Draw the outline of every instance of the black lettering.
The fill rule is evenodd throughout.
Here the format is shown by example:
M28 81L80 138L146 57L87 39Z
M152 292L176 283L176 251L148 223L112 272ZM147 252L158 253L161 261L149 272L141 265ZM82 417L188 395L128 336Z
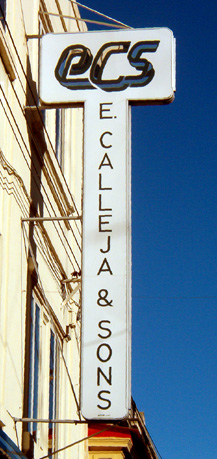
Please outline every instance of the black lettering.
M103 272L109 272L111 276L112 275L113 275L112 271L108 262L106 258L105 257L97 274L98 275L100 275L102 271Z
M112 300L109 301L107 298L108 296L108 290L104 289L100 289L98 293L98 297L97 304L102 307L109 306L113 307L112 302L114 301Z
M110 346L106 343L103 343L99 345L97 349L97 358L102 362L106 362L110 360L112 355L112 350ZM107 353L107 355L102 355L105 353ZM106 350L103 351L103 349L104 349ZM102 353L101 351L102 350Z
M78 78L78 75L81 75L86 72L89 68L91 64L93 58L90 50L83 45L79 44L68 46L64 51L63 51L58 61L57 65L55 69L55 76L60 83L60 84L69 89L95 89L87 78Z
M113 42L105 43L100 49L94 58L92 66L90 72L90 80L99 87L105 91L117 91L124 90L129 85L125 81L125 77L121 75L117 79L111 80L112 79L107 80L103 80L103 72L108 61L111 55L114 54L127 53L130 45L130 41L126 42Z
M98 367L97 370L97 384L99 387L100 383L100 375L102 375L102 376L109 385L112 385L112 367L109 367L109 374L107 377L100 367Z
M103 221L103 218L107 218L112 217L112 214L108 214L106 215L99 215L99 232L112 232L112 229L107 228L103 229L102 226L104 225L108 225L111 223L108 221Z
M109 272L111 276L112 275L113 275L112 271L108 262L106 258L105 257L101 265L97 274L98 275L99 275L103 272Z
M107 391L103 390L105 391L100 391L98 394L99 401L100 400L107 402L107 406L105 406L97 405L97 407L103 410L106 410L110 408L111 406L111 402L110 400L103 397L102 394L104 395L105 394L109 394L110 396L111 392L109 391Z
M102 205L102 194L99 194L99 211L112 211L112 208L103 208Z
M110 136L114 135L109 131L107 131L103 133L100 138L100 143L102 147L108 149L106 148L110 148L112 147L111 143L110 145L105 145L105 144L103 140L103 139L105 135L110 135Z
M137 42L131 49L128 55L128 59L131 65L141 72L141 73L137 75L129 76L125 77L125 81L129 84L130 87L137 87L144 86L150 83L154 77L155 71L152 64L146 59L141 57L145 52L152 53L156 52L159 45L159 41L145 41L143 42Z
M110 108L104 108L104 106L110 106L114 104L112 103L100 103L100 119L111 119L114 117L112 116L103 115L103 112L109 112L110 114Z
M102 339L106 339L109 338L112 334L111 330L108 328L101 325L105 323L111 324L110 323L112 322L108 320L103 320L98 323L98 327L102 330L104 330L108 332L109 333L104 336L100 334L97 335Z
M100 252L103 253L108 253L109 252L111 247L110 242L111 239L110 234L107 238L107 246L106 250L100 249Z
M100 172L99 177L99 190L112 190L112 188L110 187L102 187L102 175Z
M155 53L159 45L159 40L153 41L140 41L134 44L130 50L130 41L110 42L104 43L98 51L94 60L90 49L81 44L76 44L68 46L62 53L55 69L55 76L60 84L70 90L94 90L98 87L107 92L122 91L129 87L141 87L150 83L154 77L155 73L155 69L150 61L144 58L144 53ZM130 64L137 72L127 76L121 74L121 69L118 77L111 80L104 78L104 70L109 63L111 55L123 53L126 55L128 52L127 58ZM112 102L104 103L99 103L99 115L100 119L111 119L116 118L111 111ZM82 76L90 69L89 78ZM101 137L101 145L105 148L110 148L110 145L106 147ZM112 62L110 64L112 67Z
M112 170L113 168L113 167L110 159L107 153L106 152L102 160L98 169L101 169L102 166L109 166Z

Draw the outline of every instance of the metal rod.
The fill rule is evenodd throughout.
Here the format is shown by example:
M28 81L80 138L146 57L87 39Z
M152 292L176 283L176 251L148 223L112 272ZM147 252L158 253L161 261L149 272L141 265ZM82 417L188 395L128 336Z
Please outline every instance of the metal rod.
M64 15L59 13L54 13L42 11L38 12L41 16L46 15L50 16L54 16L62 18L70 19L78 21L86 22L96 24L103 25L120 29L127 29L131 28L130 26L122 25L111 23L98 21L87 19L77 17L73 17L68 15Z
M39 39L37 38L42 38L43 35L41 34L26 34L26 38L29 39L37 39L35 38Z
M82 217L80 216L62 216L60 217L39 217L21 218L22 223L23 222L46 221L52 221L69 220L81 220Z
M82 423L87 424L87 421L78 420L62 419L49 419L25 418L13 418L14 422L25 422L30 423L28 422L41 423L54 423L73 424Z
M61 419L54 419L34 418L18 418L11 416L15 423L16 422L25 422L44 423L58 423L75 424L79 423L79 424L83 423L84 424L88 424L88 421L84 420L79 420ZM139 419L137 418L126 418L122 421L138 422L139 422ZM111 421L109 420L105 420L107 421L100 420L101 424L102 423L108 424L107 423L111 424ZM113 420L113 427L117 422L120 423L121 421L121 420L119 421L115 420L114 422ZM112 425L110 425L110 428L112 428Z

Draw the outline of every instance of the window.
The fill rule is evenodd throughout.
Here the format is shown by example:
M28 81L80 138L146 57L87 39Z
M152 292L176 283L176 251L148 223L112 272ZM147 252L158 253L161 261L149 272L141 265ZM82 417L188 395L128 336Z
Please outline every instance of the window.
M56 415L57 393L58 372L57 369L58 355L58 351L57 340L52 330L51 329L50 338L50 351L49 374L49 419L55 419ZM54 423L49 423L48 438L48 454L50 454L54 451L55 447L55 435L56 429Z
M38 400L39 366L39 355L40 323L40 309L36 302L32 296L31 305L30 332L30 356L29 371L28 410L28 418L37 418L38 412ZM30 422L28 425L28 430L32 435L36 442L37 430L37 422Z
M0 0L0 18L1 22L3 25L4 28L5 26L5 22L4 20L6 16L6 0Z
M64 155L63 157L64 143L64 111L65 110L57 108L59 109L56 109L56 116L55 135L55 146L56 156L60 166L63 170L63 163Z

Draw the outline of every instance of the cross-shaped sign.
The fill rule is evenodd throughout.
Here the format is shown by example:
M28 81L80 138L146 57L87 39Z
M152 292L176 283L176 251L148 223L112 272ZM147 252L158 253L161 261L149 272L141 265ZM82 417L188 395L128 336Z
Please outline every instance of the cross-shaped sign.
M130 130L130 105L135 104L168 103L173 100L175 87L175 42L172 32L165 28L65 34L49 34L42 37L41 50L40 95L41 101L46 104L63 104L84 103L84 175L83 220L82 283L82 328L81 351L81 412L86 419L110 420L127 417L131 403L131 254L131 175Z

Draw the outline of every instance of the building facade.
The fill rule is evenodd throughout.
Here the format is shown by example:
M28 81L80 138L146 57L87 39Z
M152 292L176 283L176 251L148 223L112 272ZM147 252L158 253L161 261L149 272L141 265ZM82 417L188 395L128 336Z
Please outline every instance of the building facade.
M81 232L83 115L82 108L50 109L39 108L38 95L39 38L44 33L83 31L86 25L79 20L79 12L75 4L67 0L1 0L0 45L1 54L0 69L0 277L0 359L1 363L0 380L0 424L5 443L9 439L17 445L27 457L41 457L87 436L87 424L48 423L48 419L80 421L79 404L80 322ZM87 443L81 442L72 449L61 452L58 457L66 457L73 453L74 458L87 458ZM4 455L0 441L0 451ZM26 418L35 420L27 422Z
M0 458L52 458L94 459L143 458L157 459L157 455L142 418L133 403L129 419L118 423L103 424L90 422L89 426L80 413L80 350L81 304L82 200L83 178L83 107L79 105L67 108L42 106L39 102L39 81L40 37L45 33L86 32L86 25L81 19L77 5L72 0L0 0L0 236Z
M148 431L145 425L144 413L139 412L134 401L132 399L131 408L128 418L122 421L111 424L102 424L91 422L89 424L89 428L88 433L90 437L89 440L89 459L157 459L159 457L151 439Z

